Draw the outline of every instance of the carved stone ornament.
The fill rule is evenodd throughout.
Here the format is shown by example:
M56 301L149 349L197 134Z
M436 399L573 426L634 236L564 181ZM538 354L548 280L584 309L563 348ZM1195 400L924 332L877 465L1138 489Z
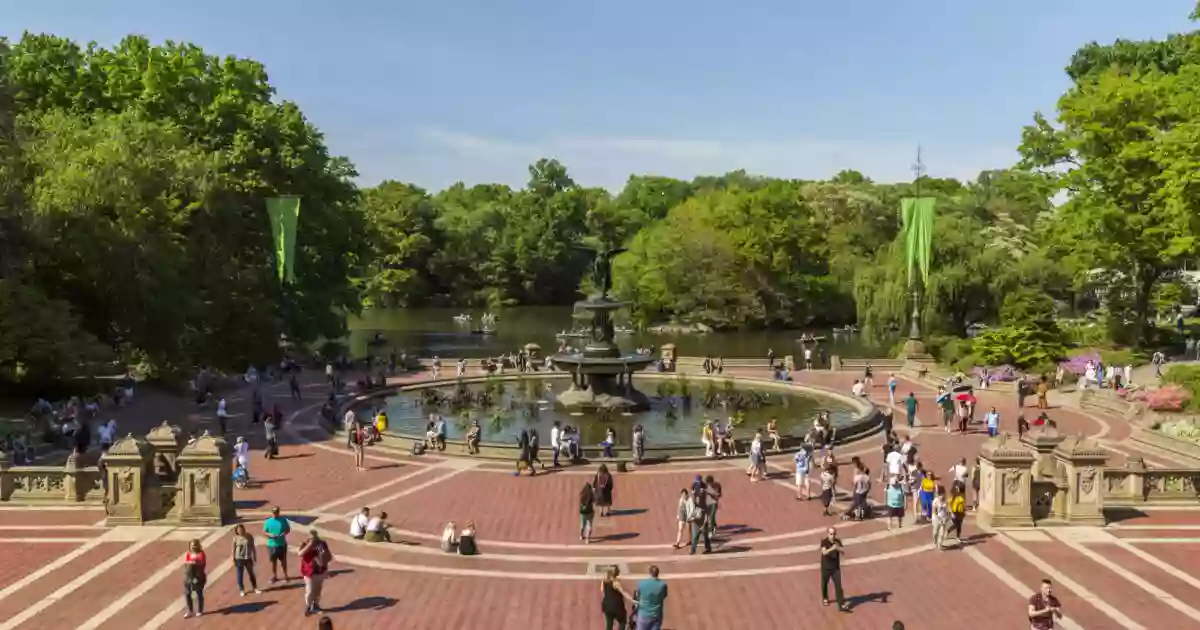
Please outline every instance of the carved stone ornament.
M1090 495L1094 489L1097 470L1093 467L1089 466L1080 472L1080 489L1082 494L1086 495Z
M1006 479L1006 487L1008 494L1013 495L1017 494L1020 491L1023 478L1023 473L1018 470L1007 472Z
M123 494L131 494L134 490L134 475L132 471L126 470L120 475L120 488Z
M210 471L204 470L193 474L194 487L197 493L204 494L208 494L210 487Z

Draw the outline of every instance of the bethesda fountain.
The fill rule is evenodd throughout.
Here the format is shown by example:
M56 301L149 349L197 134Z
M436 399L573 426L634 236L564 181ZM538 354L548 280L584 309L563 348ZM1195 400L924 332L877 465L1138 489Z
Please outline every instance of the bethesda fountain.
M590 314L590 333L583 348L576 352L554 354L551 359L556 369L572 374L572 385L558 396L558 404L568 409L634 411L647 409L649 402L648 398L633 386L633 374L644 369L656 361L651 355L631 353L625 355L614 341L615 331L612 314L628 303L612 300L608 295L612 285L611 263L614 256L625 250L620 248L598 250L592 266L592 280L597 292L574 306L578 312Z

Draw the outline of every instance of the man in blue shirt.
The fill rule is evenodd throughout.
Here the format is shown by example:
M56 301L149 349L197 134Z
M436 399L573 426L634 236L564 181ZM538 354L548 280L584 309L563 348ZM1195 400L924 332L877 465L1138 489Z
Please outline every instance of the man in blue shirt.
M662 630L663 620L663 604L668 595L667 584L659 579L659 569L655 564L649 567L650 577L640 582L635 593L635 599L638 605L636 623L636 630Z
M288 549L286 537L290 530L290 524L288 520L280 515L280 508L276 506L271 510L272 516L264 522L264 531L267 541L268 556L271 564L272 575L271 582L274 583L278 581L277 572L277 567L281 566L285 582L290 580L287 569L287 557Z
M1000 417L995 407L992 407L990 411L985 416L986 425L988 434L991 437L995 437L998 433Z

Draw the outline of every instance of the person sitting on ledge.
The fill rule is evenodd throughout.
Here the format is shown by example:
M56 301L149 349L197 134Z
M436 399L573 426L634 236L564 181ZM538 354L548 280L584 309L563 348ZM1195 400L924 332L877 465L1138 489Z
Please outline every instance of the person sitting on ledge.
M440 547L443 552L450 553L454 553L457 551L459 540L457 529L455 522L451 521L446 524L443 530L440 543Z
M473 420L465 439L465 447L469 455L470 454L478 454L481 435L481 427L478 420Z
M461 532L458 539L458 550L460 555L467 556L478 555L478 550L476 542L476 529L473 521L468 521L465 528Z
M364 539L368 542L387 542L391 544L392 540L388 531L387 512L381 512L379 516L371 518L367 525Z

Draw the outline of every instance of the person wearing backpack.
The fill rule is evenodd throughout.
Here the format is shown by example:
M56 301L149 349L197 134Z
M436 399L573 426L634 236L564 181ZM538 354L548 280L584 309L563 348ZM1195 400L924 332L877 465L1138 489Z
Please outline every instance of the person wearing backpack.
M317 530L313 528L310 532L310 538L303 543L299 550L301 565L301 572L305 586L305 592L306 616L321 612L320 599L324 580L328 570L328 566L332 559L332 555L325 541L321 539Z

